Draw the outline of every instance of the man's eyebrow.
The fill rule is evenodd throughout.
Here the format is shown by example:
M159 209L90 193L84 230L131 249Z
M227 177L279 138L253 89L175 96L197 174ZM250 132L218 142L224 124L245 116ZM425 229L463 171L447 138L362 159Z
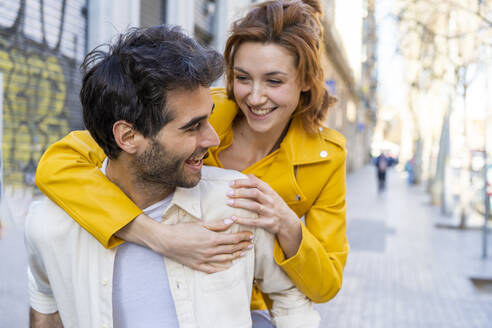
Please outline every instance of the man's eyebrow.
M203 116L196 117L192 119L184 125L179 128L181 130L185 130L191 127L196 124L205 119L208 119L209 115L201 115ZM212 113L215 107L215 104L214 103L211 109L211 111Z
M266 76L279 75L287 75L287 73L280 71L273 71L265 74ZM249 73L243 69L235 66L234 69L235 70L245 74L248 74L249 76Z

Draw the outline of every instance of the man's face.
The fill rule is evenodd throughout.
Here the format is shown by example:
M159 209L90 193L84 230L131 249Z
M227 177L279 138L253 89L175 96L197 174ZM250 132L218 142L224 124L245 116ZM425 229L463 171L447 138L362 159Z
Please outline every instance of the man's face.
M203 158L207 153L208 148L219 145L219 139L215 131L210 124L208 120L213 108L213 104L208 87L200 87L194 91L178 90L167 92L167 105L172 114L174 119L165 125L154 138L148 139L148 143L143 151L137 155L132 164L139 182L145 183L162 184L168 187L180 187L189 188L195 186L201 178L201 170L203 163Z

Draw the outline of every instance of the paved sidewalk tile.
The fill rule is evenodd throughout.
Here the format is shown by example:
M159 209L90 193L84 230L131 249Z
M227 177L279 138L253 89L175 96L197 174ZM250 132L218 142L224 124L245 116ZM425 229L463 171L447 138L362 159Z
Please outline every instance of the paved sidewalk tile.
M492 256L485 260L481 259L482 236L480 230L453 230L435 228L438 218L442 223L438 208L431 206L423 187L408 186L398 172L390 171L387 191L381 195L377 194L374 167L367 167L350 175L347 182L347 232L351 248L345 271L343 288L333 301L316 306L322 317L322 327L362 327L366 328L407 327L457 327L492 327L492 292L482 292L476 289L471 281L471 277L492 277ZM489 234L488 250L492 254L492 235Z

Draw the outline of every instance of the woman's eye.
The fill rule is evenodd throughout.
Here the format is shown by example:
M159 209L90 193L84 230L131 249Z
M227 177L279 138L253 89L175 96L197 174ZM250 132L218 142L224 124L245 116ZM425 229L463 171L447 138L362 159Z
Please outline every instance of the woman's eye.
M241 81L246 81L247 79L247 77L242 75L237 75L235 76L236 80Z
M282 83L282 81L273 79L269 79L271 80L268 80L268 83L272 84L277 85Z

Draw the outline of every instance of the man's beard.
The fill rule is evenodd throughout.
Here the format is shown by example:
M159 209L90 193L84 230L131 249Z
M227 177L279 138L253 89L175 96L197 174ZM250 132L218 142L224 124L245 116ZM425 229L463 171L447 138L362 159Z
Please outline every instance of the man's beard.
M184 170L184 162L189 158L206 152L206 149L197 150L192 154L185 158L173 153L154 140L152 140L150 146L147 150L132 161L132 169L134 170L137 181L142 187L173 188L177 187L190 188L198 184L201 177L201 172L197 172L193 174L189 173L187 176Z

